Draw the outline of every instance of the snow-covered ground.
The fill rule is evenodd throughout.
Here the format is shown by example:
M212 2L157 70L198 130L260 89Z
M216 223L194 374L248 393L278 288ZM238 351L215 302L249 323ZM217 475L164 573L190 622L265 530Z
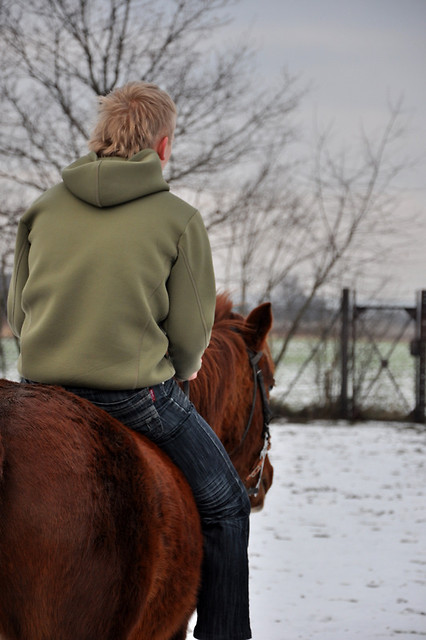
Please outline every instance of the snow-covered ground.
M273 424L271 457L275 470L275 478L263 511L252 515L250 552L252 632L254 640L349 640L361 638L365 640L387 639L410 640L415 637L426 637L426 430L372 422L360 425L315 423L310 425Z

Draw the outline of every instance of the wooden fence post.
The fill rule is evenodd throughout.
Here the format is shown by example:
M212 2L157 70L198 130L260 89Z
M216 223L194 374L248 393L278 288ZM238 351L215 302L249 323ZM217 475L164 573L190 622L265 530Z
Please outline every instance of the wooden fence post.
M349 289L345 288L342 292L341 307L341 382L340 405L340 417L343 419L349 419L348 388L348 374L349 352Z
M420 423L425 423L426 389L426 290L422 290L419 295L417 310L417 342L418 354L416 372L416 397L415 420Z

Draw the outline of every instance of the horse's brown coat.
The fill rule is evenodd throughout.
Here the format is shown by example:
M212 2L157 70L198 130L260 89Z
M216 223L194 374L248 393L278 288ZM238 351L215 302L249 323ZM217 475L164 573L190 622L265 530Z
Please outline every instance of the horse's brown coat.
M3 380L0 386L0 633L6 640L183 640L188 619L195 607L200 574L202 540L199 519L189 487L180 472L158 448L91 404L56 387L23 385ZM238 446L251 405L253 384L245 344L254 349L262 348L271 323L269 306L260 306L245 321L231 312L230 301L218 297L218 311L211 344L204 357L203 368L191 389L191 398L232 452L236 446L235 463L243 479L253 466L261 448L261 406L257 406L254 423L243 447ZM268 460L261 489L265 493L272 481L272 468ZM266 377L272 376L267 354L262 362ZM257 499L263 504L264 493Z

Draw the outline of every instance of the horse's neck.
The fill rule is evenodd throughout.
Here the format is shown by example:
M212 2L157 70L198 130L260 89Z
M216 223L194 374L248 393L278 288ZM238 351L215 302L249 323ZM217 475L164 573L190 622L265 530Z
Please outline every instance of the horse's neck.
M219 333L215 335L212 347L207 350L203 358L203 366L191 392L191 398L199 411L223 441L225 429L227 438L238 440L240 428L239 422L244 419L247 401L247 392L244 393L245 379L247 372L245 347L236 336Z

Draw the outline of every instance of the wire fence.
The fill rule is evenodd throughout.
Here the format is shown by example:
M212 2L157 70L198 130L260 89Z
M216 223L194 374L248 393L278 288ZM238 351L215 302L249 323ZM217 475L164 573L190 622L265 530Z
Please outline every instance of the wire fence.
M420 294L416 305L412 307L392 306L360 306L356 304L354 293L344 290L339 308L329 315L327 321L313 331L311 323L308 334L302 326L299 335L293 338L284 357L277 366L276 375L277 384L273 394L273 402L280 412L303 417L314 416L353 419L387 419L424 421L425 415L424 390L425 385L426 319L426 292ZM271 339L272 354L279 353L283 337L276 330Z

